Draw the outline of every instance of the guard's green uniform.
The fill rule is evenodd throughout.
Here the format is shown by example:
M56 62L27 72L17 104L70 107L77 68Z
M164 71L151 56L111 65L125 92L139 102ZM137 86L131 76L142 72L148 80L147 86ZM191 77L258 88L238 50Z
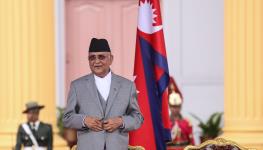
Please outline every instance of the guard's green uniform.
M52 150L53 140L52 130L52 126L49 124L45 124L47 123L40 122L39 125L38 130L34 132L28 122L28 124L33 134L34 136L35 134L35 138L37 141L39 146L42 147L46 147L47 149L48 150ZM29 147L33 146L33 142L31 140L29 136L25 131L22 126L22 124L18 127L17 138L15 150L21 150L22 145L25 147Z

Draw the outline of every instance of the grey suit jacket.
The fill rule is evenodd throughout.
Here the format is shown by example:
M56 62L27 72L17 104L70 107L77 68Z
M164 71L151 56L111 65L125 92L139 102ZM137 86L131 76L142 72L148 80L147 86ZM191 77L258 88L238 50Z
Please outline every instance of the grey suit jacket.
M78 141L77 146L79 150L104 150L104 146L106 145L106 150L127 150L128 144L128 132L136 129L140 127L143 122L143 117L140 111L137 101L137 95L135 85L129 80L119 76L112 73L112 78L110 90L106 110L104 115L102 107L98 96L97 89L95 83L94 75L92 74L82 77L72 82L71 85L68 97L67 106L63 118L64 126L77 129ZM113 117L122 116L124 123L125 127L122 129L118 129L111 133L105 131L95 132L83 126L83 120L85 116L90 116L107 119Z

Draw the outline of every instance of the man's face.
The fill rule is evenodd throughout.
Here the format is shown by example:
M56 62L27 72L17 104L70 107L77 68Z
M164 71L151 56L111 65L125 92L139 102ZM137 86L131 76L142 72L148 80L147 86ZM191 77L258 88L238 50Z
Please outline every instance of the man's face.
M181 109L181 105L177 105L179 106L170 106L170 108L171 114L176 116L180 114Z
M36 122L39 118L39 110L37 109L32 110L28 111L27 116L28 122Z
M89 56L88 57L89 61L89 65L92 72L96 75L100 77L102 77L106 76L109 71L110 67L111 63L112 65L113 57L110 52L89 52Z

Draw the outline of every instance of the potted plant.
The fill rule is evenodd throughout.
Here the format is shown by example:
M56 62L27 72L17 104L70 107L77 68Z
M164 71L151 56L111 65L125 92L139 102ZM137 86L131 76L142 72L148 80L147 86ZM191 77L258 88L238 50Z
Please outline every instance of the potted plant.
M201 143L207 140L216 138L218 136L222 133L222 127L220 125L223 113L221 112L216 112L212 114L207 121L207 122L202 121L200 118L193 114L191 114L194 118L198 120L199 122L198 126L201 128L202 132L202 134L200 138L201 139Z
M57 126L59 130L59 135L63 137L67 142L68 146L71 147L76 144L77 140L76 130L75 129L65 128L63 124L63 120L62 122L64 112L64 108L58 107L57 108L58 113L57 122Z

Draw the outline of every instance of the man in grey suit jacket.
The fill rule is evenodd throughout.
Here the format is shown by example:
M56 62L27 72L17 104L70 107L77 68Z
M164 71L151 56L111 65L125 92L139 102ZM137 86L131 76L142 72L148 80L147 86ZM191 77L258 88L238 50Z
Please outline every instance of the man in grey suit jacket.
M77 146L78 150L127 150L128 146L128 132L139 128L143 122L143 117L138 106L136 89L134 83L124 78L113 73L110 69L113 59L107 40L103 39L98 39L92 38L89 49L89 65L92 72L91 74L81 77L73 81L70 88L67 105L63 118L64 126L77 129L78 139Z

